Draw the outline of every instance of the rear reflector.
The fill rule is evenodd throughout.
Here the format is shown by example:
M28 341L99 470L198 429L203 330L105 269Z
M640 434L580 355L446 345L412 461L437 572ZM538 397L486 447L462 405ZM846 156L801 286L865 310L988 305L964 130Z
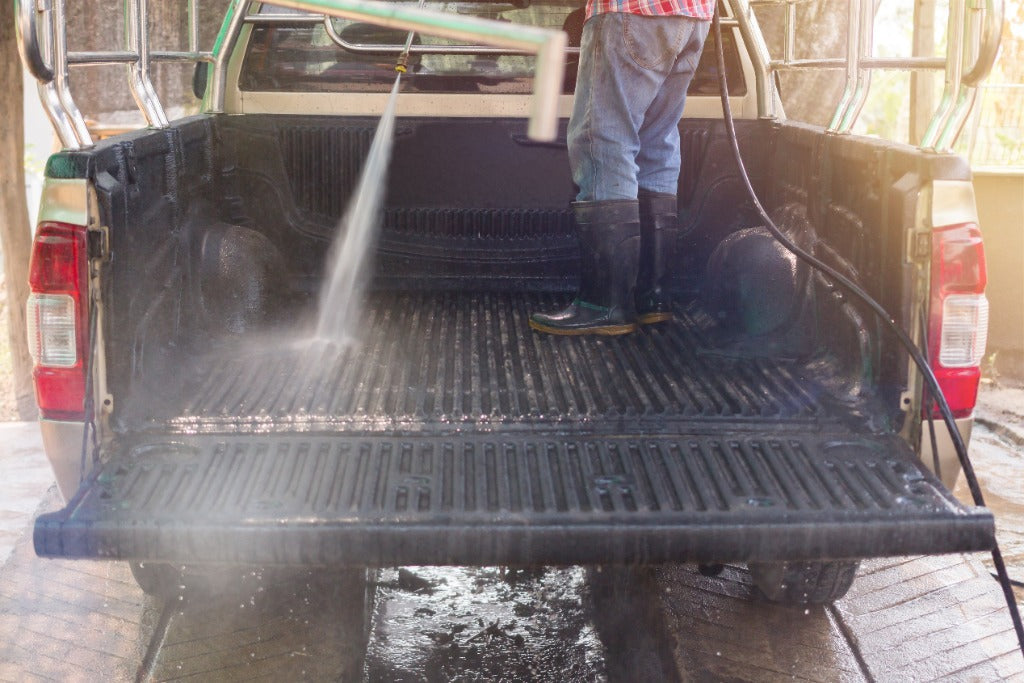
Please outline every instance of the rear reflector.
M961 294L947 296L943 302L941 333L938 362L942 366L948 368L961 368L979 366L984 355L987 342L989 304L987 298L982 294Z
M32 293L27 299L29 351L36 365L55 367L73 367L78 359L76 324L76 305L74 297L64 294L40 294Z

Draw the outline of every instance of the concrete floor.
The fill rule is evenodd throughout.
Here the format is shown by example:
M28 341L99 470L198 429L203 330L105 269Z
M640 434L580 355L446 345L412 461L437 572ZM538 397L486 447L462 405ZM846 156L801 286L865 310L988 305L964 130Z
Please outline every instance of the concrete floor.
M48 489L53 485L54 479L43 451L38 425L34 422L0 422L0 513L0 567L5 563L18 539L25 533L28 524Z

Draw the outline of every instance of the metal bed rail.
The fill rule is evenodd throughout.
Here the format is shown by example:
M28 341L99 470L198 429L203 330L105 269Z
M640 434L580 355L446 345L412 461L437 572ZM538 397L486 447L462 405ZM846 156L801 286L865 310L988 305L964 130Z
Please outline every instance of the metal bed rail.
M212 62L213 53L199 50L198 0L187 0L188 48L184 51L154 51L149 49L147 1L133 0L125 3L125 42L129 49L113 51L73 52L68 50L64 0L14 0L18 43L24 64L37 81L39 95L46 113L65 148L72 149L91 146L93 141L84 119L72 96L69 77L70 67L125 64L128 68L129 83L134 99L150 126L167 126L168 120L149 76L152 62Z
M37 80L41 101L65 149L91 146L93 141L71 92L69 77L70 66L126 64L132 94L148 125L160 128L169 124L149 73L153 62L205 62L213 64L212 88L207 103L209 111L224 111L228 58L245 24L295 22L323 23L331 39L352 52L399 52L400 46L350 44L335 32L330 18L341 17L468 42L452 47L413 46L413 52L446 51L538 55L530 135L552 137L557 123L557 103L565 55L578 52L578 48L567 48L565 33L374 0L277 0L262 3L234 0L211 51L199 50L198 0L188 0L188 48L184 51L151 50L147 29L149 0L125 0L126 51L68 52L64 0L15 0L18 41L24 63ZM945 87L920 147L949 152L967 123L980 84L991 69L998 51L1006 0L951 0L947 24L948 46L946 57L874 58L874 0L847 0L849 29L844 57L806 59L795 56L797 6L816 0L725 0L728 15L722 24L739 31L755 68L757 111L761 118L777 118L782 115L773 75L783 71L832 69L845 71L845 88L827 130L841 135L851 132L870 92L872 72L880 69L945 71ZM769 5L785 7L782 59L771 57L752 8ZM303 10L307 15L254 13L249 10L254 3Z
M729 0L745 40L751 45L750 53L758 72L759 90L773 91L774 85L773 74L784 71L832 69L845 71L845 88L828 127L829 132L841 134L850 133L868 97L873 72L879 70L933 70L945 72L945 83L942 97L921 142L921 148L944 152L951 151L969 116L979 86L991 70L998 52L1004 18L1004 0L950 0L947 24L948 48L945 57L907 57L894 60L873 57L875 0L847 0L848 24L846 53L844 57L800 59L795 56L797 6L816 0ZM753 10L754 6L784 6L783 54L781 59L772 59L757 27ZM770 118L779 116L774 104L778 98L762 93L758 103L759 116Z
M371 0L274 0L257 4L250 0L233 0L211 51L200 51L197 0L188 0L188 49L184 51L151 51L148 33L148 0L125 0L125 34L127 49L116 51L68 52L64 0L14 0L18 43L23 62L36 79L42 104L65 149L80 149L94 144L84 119L72 96L69 77L70 67L125 64L128 68L128 82L134 98L149 127L166 127L169 122L149 75L152 62L207 62L213 64L213 76L207 110L218 113L224 109L228 60L246 22L262 22L261 15L248 12L253 4L268 5L317 13L311 19L329 24L331 16L359 20L387 27L401 29L537 56L528 135L539 140L553 140L557 132L557 105L562 83L567 38L564 32Z

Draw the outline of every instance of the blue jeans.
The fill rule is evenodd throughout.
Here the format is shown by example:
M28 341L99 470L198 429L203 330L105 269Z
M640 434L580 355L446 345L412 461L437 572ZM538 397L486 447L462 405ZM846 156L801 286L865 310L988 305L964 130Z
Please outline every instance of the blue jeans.
M568 127L568 149L573 178L579 189L578 202L637 198L638 188L653 192L676 194L680 167L678 124L682 116L688 87L697 65L711 23L682 16L643 16L621 13L603 13L592 17L584 25L574 107Z

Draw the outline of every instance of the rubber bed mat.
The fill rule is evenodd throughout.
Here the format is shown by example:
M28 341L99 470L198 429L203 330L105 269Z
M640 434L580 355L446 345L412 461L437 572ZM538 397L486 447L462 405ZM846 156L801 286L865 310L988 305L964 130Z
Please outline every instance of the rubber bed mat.
M308 429L389 432L405 428L500 425L502 430L585 423L592 430L608 424L614 431L644 420L644 429L673 428L677 421L712 421L726 430L746 422L798 422L815 427L837 419L865 421L842 387L843 402L834 399L826 363L807 364L764 357L727 356L720 352L715 321L697 306L680 309L671 323L643 326L639 333L618 338L541 336L528 328L530 312L562 308L569 299L562 295L433 292L407 293L373 293L365 310L357 344L338 346L312 342L297 333L247 338L170 364L175 376L159 378L143 396L120 401L126 424L154 430L229 432ZM181 395L155 410L150 399L170 393ZM172 390L181 374L190 376L182 389Z
M710 431L677 435L606 437L551 433L520 436L477 434L439 436L195 435L126 444L91 476L65 510L40 516L35 527L35 547L39 555L204 563L395 566L408 564L541 565L846 558L987 550L993 545L994 521L988 510L963 507L913 459L908 446L895 436L862 437L839 429L811 435L757 430L724 438Z

